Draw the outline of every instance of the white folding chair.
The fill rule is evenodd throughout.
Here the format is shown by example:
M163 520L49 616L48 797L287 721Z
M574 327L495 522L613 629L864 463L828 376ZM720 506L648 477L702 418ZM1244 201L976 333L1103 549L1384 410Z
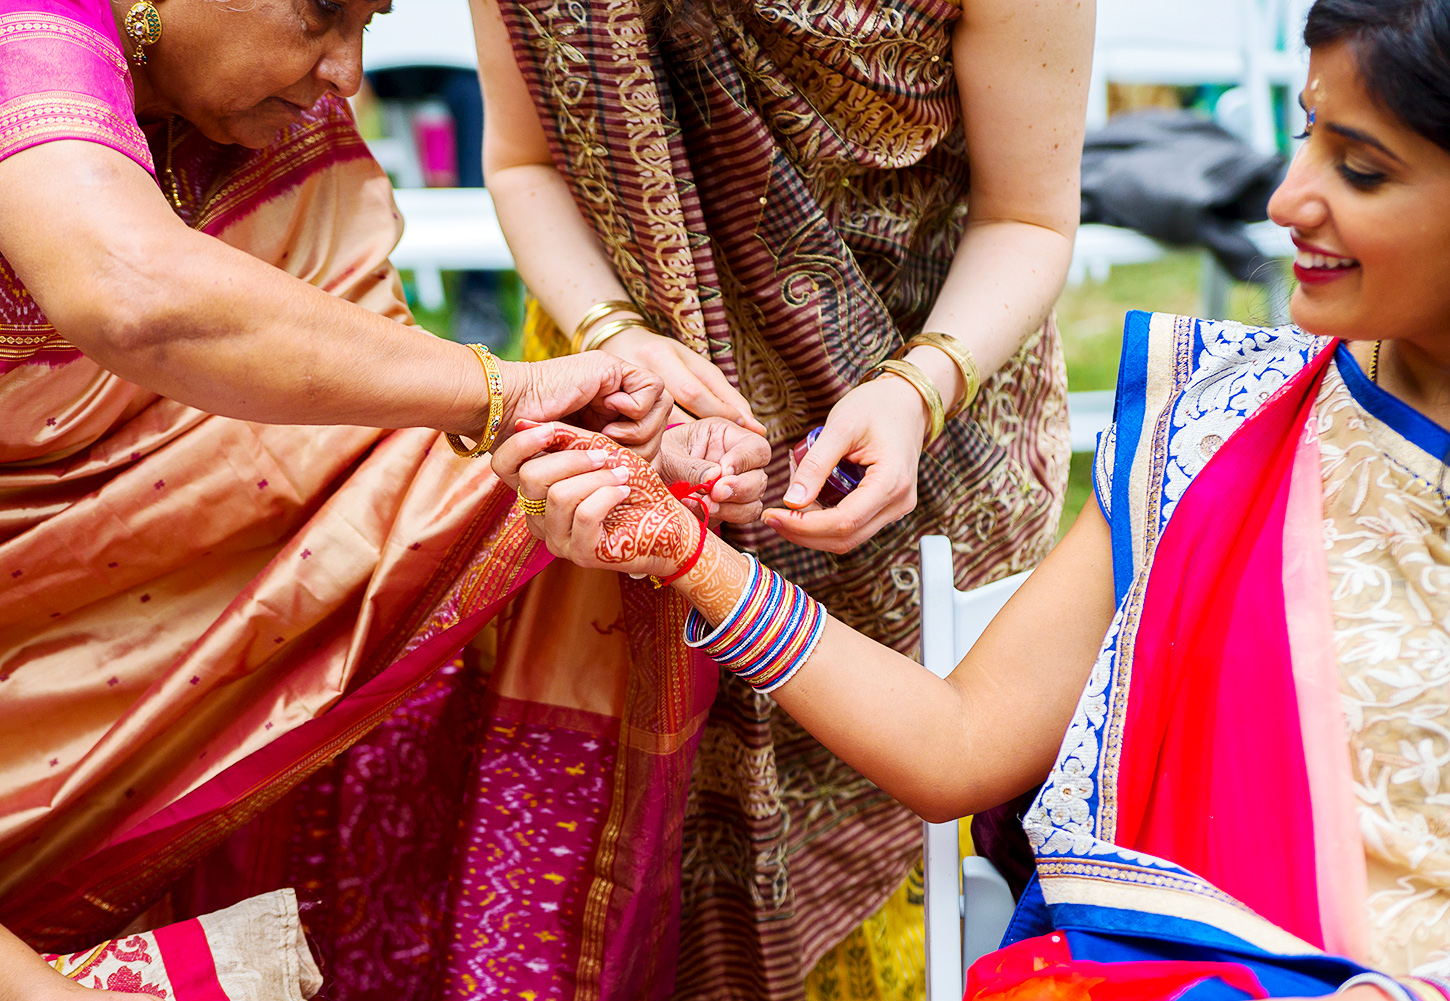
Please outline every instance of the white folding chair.
M966 969L981 956L997 948L1015 907L1005 880L984 857L960 857L958 821L941 824L924 824L925 861L926 1001L959 1001L963 994ZM922 652L923 665L941 678L949 674L1028 575L1024 572L964 593L955 588L950 540L943 536L924 536L920 541L921 563L920 585Z

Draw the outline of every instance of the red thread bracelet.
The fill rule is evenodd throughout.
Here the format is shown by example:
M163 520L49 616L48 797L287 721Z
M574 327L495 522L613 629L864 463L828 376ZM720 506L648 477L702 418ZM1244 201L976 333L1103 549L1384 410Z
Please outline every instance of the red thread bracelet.
M678 480L672 483L668 488L672 496L683 504L690 501L697 503L701 509L700 517L702 521L708 520L709 511L705 500L713 488L724 475L721 474L710 480L700 484L692 484L683 480Z
M700 538L696 549L693 554L677 572L664 579L651 575L652 581L656 589L662 588L685 576L696 564L703 552L708 532L707 522L702 520L700 524Z

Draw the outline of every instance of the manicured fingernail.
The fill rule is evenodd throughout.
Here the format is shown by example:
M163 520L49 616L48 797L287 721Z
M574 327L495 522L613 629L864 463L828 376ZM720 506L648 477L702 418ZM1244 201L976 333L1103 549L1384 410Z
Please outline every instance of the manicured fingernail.
M802 484L794 484L789 487L783 499L788 503L799 503L804 501L806 496L806 491Z
M587 454L592 463L595 468L599 468L605 465L611 455L607 450L599 449L594 450L589 450Z
M630 476L630 471L622 467L614 467L613 472L617 479L623 481L627 481Z
M627 498L631 492L631 487L624 485L617 488L621 491L622 496Z

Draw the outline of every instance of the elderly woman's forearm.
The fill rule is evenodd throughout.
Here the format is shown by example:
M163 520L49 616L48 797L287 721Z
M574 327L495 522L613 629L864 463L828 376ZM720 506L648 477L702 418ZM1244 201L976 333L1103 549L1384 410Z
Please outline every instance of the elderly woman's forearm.
M123 265L103 283L116 307L101 312L93 322L58 328L106 369L168 397L225 416L274 423L331 424L351 423L385 427L426 426L470 435L479 427L487 394L481 367L467 348L390 320L324 292L203 234L185 230L173 233ZM123 287L131 289L124 301L113 293Z
M0 925L0 971L0 1001L50 1001L50 999L83 994L85 989L56 972L40 956L6 928Z
M382 427L427 426L470 435L483 426L488 395L482 368L468 349L384 318L328 294L210 236L189 229L170 210L152 179L129 158L92 142L64 141L35 146L0 162L0 251L59 334L108 370L163 395L226 416L276 423L351 423Z

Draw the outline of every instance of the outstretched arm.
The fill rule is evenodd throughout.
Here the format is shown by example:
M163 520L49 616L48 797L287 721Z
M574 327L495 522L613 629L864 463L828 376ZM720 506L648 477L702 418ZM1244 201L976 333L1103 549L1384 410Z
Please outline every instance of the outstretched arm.
M0 977L0 1001L128 1001L140 1001L151 996L88 989L58 973L14 934L0 925L0 970L5 971Z
M927 820L957 818L1007 800L1042 780L1054 759L1114 610L1109 535L1099 510L1090 504L1069 534L1021 588L950 676L941 680L911 660L830 619L809 661L773 696L829 749ZM554 553L582 565L669 576L687 562L699 540L697 523L641 462L600 440L547 424L518 434L494 456L495 470L526 497L547 498L547 515L529 523ZM713 625L727 617L746 585L749 567L745 557L711 534L697 563L675 586Z
M58 332L106 370L157 393L214 414L267 423L429 427L477 438L489 424L489 390L483 367L468 348L383 317L329 294L182 222L168 206L153 179L132 159L97 143L68 140L37 145L0 161L0 252ZM648 443L662 429L670 406L658 378L607 355L595 354L534 364L500 362L506 418L556 419L583 411L595 430L605 429L631 444Z

